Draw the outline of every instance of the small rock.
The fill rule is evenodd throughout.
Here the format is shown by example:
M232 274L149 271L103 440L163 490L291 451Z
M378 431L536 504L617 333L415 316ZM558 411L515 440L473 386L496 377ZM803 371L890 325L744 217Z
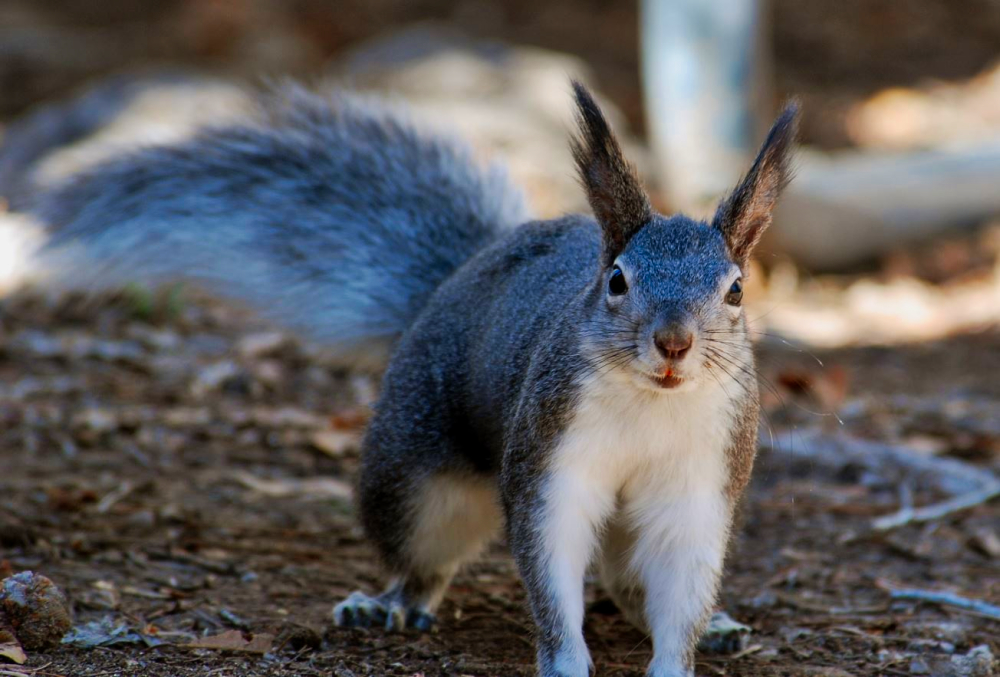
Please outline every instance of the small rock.
M800 639L808 637L814 634L814 632L806 628L796 627L784 627L779 630L786 644L790 644Z
M911 663L911 671L915 674L931 674L935 677L989 677L995 674L996 662L988 645L980 645L970 650L967 654L935 658L930 656L916 659ZM926 671L917 673L913 671L913 665L918 662L926 667Z
M118 429L119 423L118 419L113 412L107 410L95 408L88 408L78 412L72 416L71 423L75 429L79 429L98 434L107 432L111 432Z
M151 510L141 510L132 514L127 518L127 522L130 527L145 529L150 529L154 527L156 523L156 514Z
M290 342L287 335L281 332L263 332L245 336L236 343L236 351L242 358L253 359L273 355L278 352Z
M955 677L988 677L995 674L996 661L988 645L980 645L973 648L965 655L952 656L950 661Z
M928 637L954 644L959 644L965 641L968 630L967 626L961 622L949 621L929 621L923 622L908 623L906 626L909 634L918 635L924 637Z
M930 639L915 639L908 644L907 650L914 653L936 653L953 654L955 651L955 645L949 642Z
M210 410L204 407L176 407L166 410L163 414L163 420L168 426L184 428L194 426L204 426L212 423L212 414Z
M322 417L305 410L290 406L276 408L262 407L255 407L251 413L251 419L256 426L275 428L319 428L325 423Z
M749 607L756 609L762 609L774 607L778 601L777 597L773 591L765 590L760 594L749 600Z
M71 626L69 607L66 597L52 581L46 577L28 570L9 577L0 582L0 625L8 625L23 647L29 651L42 650L56 646Z
M975 549L985 555L993 559L1000 559L1000 537L995 530L987 526L983 526L974 531L970 540L970 545Z
M144 324L134 324L129 326L127 332L129 337L138 341L146 347L152 350L159 351L169 351L177 349L181 344L180 338L176 333L171 331L154 329Z
M78 600L90 608L110 610L115 610L119 608L121 601L120 593L115 585L112 581L98 580L91 585L91 589L84 592Z
M281 384L286 378L285 371L281 363L276 360L270 359L265 359L254 364L251 368L251 372L253 377L262 384L270 388L274 388Z
M296 651L301 651L305 649L313 650L317 650L321 647L322 641L321 635L314 629L307 626L289 622L286 622L280 632L277 639L280 647L286 648Z
M909 672L912 674L930 674L931 671L929 666L925 660L921 658L918 658L911 661L909 665Z
M200 398L223 387L227 382L235 379L243 373L239 366L231 360L223 360L209 365L200 370L191 386L192 396Z
M707 627L698 642L698 650L704 653L717 655L736 653L746 648L748 638L752 631L750 627L740 623L731 618L727 613L720 611L713 614Z
M336 458L344 456L346 452L357 449L360 444L360 435L355 432L331 429L317 431L310 436L313 447L331 457Z
M897 651L885 649L880 649L876 655L880 663L897 663L902 661L903 659L902 655Z

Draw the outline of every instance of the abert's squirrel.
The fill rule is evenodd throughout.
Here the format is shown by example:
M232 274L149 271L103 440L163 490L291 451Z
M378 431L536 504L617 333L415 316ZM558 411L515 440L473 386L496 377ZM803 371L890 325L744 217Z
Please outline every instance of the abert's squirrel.
M52 230L43 258L83 250L96 277L189 278L250 302L277 319L300 327L339 350L347 363L388 363L375 413L363 443L359 515L392 580L381 595L352 594L333 609L336 624L427 629L453 575L504 525L537 624L537 662L544 677L588 675L593 666L582 634L584 570L596 559L603 584L630 620L651 635L655 653L647 674L657 677L692 675L693 647L715 601L736 502L749 479L757 441L758 389L742 299L747 263L786 181L797 112L791 105L777 119L751 168L709 222L655 213L600 110L584 86L573 84L580 126L571 148L594 215L528 222L521 193L499 168L481 169L461 143L420 133L394 111L356 95L319 96L291 86L270 97L251 121L208 130L188 142L146 148L95 166L61 185L25 197L26 208Z

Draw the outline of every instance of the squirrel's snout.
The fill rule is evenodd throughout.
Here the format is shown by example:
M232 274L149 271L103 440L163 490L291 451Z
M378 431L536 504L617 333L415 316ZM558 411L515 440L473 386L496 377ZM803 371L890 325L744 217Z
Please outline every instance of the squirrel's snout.
M681 360L689 353L693 343L693 333L686 329L675 329L674 328L657 330L654 334L654 343L659 351L665 358L673 360Z

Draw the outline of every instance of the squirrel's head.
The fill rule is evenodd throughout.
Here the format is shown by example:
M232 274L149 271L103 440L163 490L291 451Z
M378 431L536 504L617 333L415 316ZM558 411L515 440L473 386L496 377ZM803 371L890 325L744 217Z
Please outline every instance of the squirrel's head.
M584 334L589 359L600 370L622 376L641 387L662 392L692 389L702 383L731 378L743 382L750 373L749 342L742 302L744 278L751 253L771 221L777 198L789 178L789 153L795 134L797 107L789 104L776 120L749 171L720 205L711 223L677 215L667 217L654 212L631 164L625 159L609 125L586 88L574 82L580 131L572 144L580 178L602 232L602 249L593 317Z

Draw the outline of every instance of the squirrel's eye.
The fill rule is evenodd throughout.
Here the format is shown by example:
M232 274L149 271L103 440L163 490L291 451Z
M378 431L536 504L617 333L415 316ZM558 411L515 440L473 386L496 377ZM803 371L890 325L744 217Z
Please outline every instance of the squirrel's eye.
M727 304L734 306L739 306L741 303L743 295L742 279L738 279L734 281L726 295L725 300Z
M611 274L609 282L609 291L611 295L620 295L624 294L629 290L623 273L620 268L616 265Z

